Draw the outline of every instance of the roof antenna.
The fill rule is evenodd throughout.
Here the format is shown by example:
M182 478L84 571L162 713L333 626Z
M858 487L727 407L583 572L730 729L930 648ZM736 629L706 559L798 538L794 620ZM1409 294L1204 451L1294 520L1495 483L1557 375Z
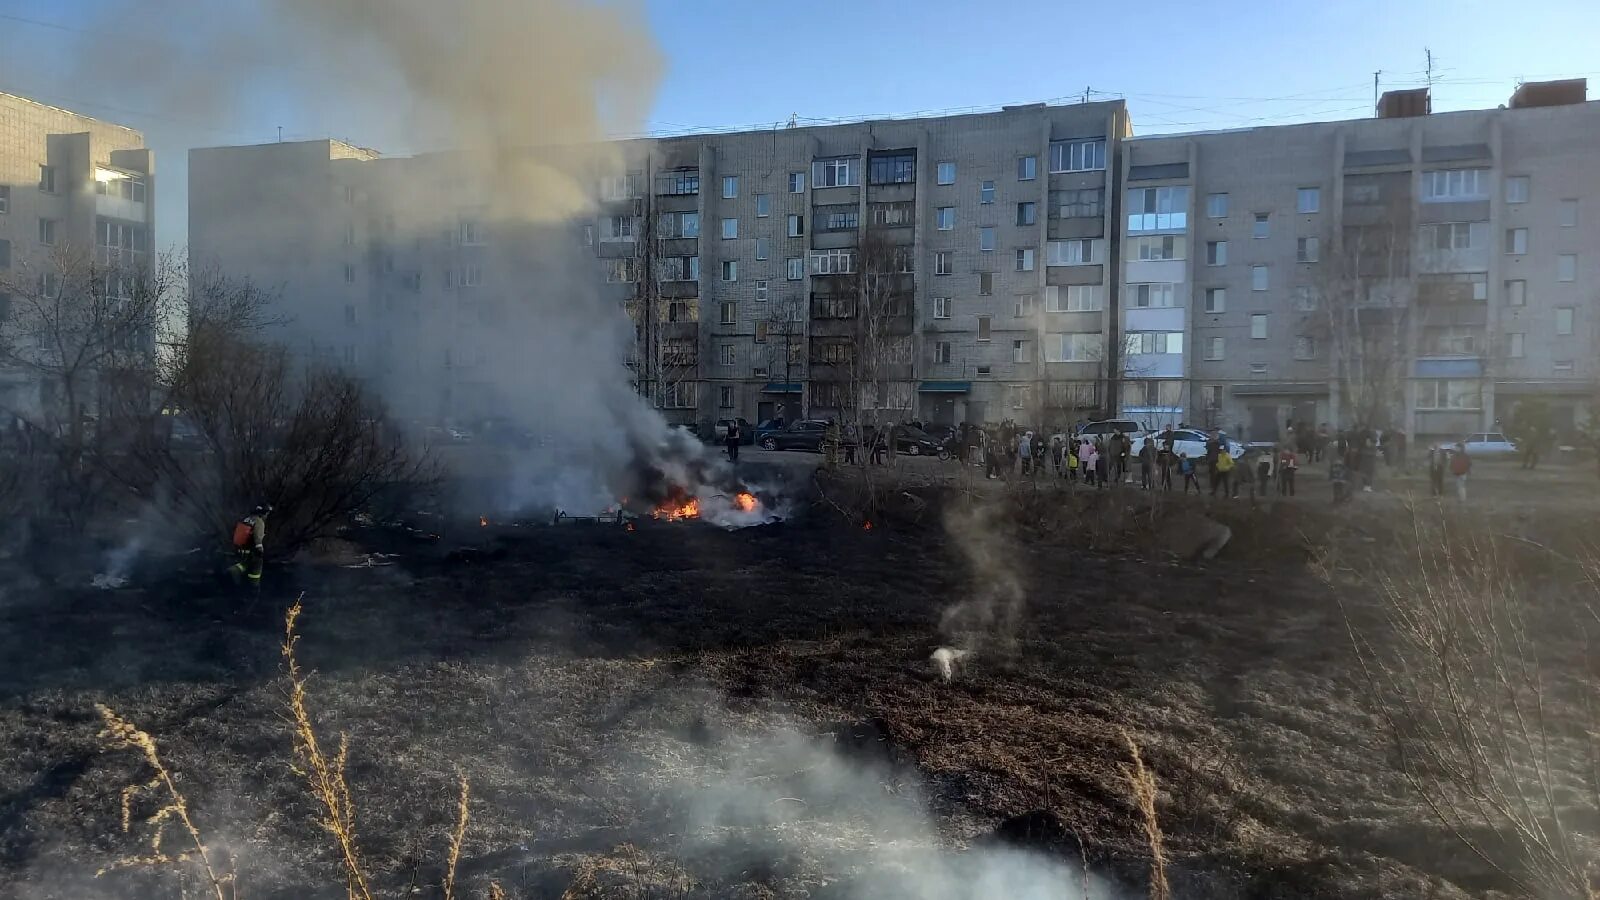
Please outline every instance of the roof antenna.
M1374 116L1379 115L1380 97L1379 78L1382 70L1378 70L1373 73L1373 88Z
M283 139L282 137L282 125L278 126L277 125L278 141L281 144Z
M797 127L797 113L792 113L788 120L786 127L792 129Z

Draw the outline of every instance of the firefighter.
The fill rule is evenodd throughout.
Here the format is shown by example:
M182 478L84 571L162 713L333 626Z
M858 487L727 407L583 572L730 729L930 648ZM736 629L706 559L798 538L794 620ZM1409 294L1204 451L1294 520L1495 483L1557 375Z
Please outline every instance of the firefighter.
M254 585L259 585L264 565L264 542L268 515L273 508L268 504L257 504L251 513L241 519L235 526L233 537L236 561L231 570L236 579L242 575Z

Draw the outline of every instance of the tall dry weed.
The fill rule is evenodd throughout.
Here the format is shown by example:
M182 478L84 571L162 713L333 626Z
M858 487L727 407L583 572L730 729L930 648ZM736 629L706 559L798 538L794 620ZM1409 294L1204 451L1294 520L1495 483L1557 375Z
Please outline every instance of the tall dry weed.
M1128 784L1136 806L1140 812L1143 831L1151 853L1149 897L1153 900L1170 900L1171 892L1167 878L1163 835L1156 805L1158 789L1154 776L1145 765L1138 745L1126 729L1119 729L1132 761L1118 766Z

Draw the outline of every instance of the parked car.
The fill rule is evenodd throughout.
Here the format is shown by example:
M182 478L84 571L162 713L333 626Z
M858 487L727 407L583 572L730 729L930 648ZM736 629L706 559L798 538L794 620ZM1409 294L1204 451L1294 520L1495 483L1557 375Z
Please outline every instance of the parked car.
M937 455L940 448L940 442L924 431L913 426L901 426L896 430L895 447L896 452L912 456L927 455Z
M780 417L765 419L752 430L752 442L758 444L768 435L783 431L787 424L784 418Z
M754 430L748 421L740 417L736 419L724 418L716 420L713 430L714 439L718 444L725 443L729 425L736 421L740 431L740 444L754 444L755 438Z
M1192 458L1205 457L1209 436L1206 432L1195 429L1173 429L1173 452ZM1160 450L1163 431L1157 431L1146 435L1134 438L1130 450L1131 455L1138 456L1147 440L1157 441L1156 448ZM1247 448L1243 444L1230 438L1226 441L1228 453L1236 459L1242 456Z
M1148 429L1144 423L1131 419L1108 419L1093 421L1085 424L1077 433L1080 435L1092 437L1108 435L1115 432L1120 432L1125 434L1136 435L1146 433Z
M1516 455L1517 446L1502 433L1491 432L1489 433L1475 433L1465 436L1462 440L1469 456L1482 456L1487 457ZM1439 449L1453 452L1456 448L1457 442L1451 441L1435 445Z
M769 433L762 438L759 446L767 450L801 450L820 453L827 424L824 420L801 420L792 423L780 431Z

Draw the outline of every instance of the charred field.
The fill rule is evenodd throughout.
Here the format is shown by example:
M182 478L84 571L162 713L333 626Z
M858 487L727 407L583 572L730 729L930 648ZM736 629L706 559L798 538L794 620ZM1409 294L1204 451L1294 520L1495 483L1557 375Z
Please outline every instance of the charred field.
M340 860L294 770L281 652L284 608L304 596L298 651L317 724L330 744L346 733L360 845L380 896L440 896L459 773L471 783L471 821L460 858L458 896L482 896L492 878L512 897L815 897L1144 896L1150 851L1123 771L1131 735L1155 777L1171 886L1180 897L1471 896L1503 888L1498 872L1459 848L1396 771L1393 749L1367 699L1345 617L1370 618L1377 600L1354 591L1339 598L1309 570L1322 545L1380 554L1399 535L1392 521L1288 505L1230 513L1236 539L1220 558L1202 564L1164 557L1148 542L1059 529L1033 499L925 485L887 493L869 530L839 499L850 486L823 484L827 492L781 524L729 531L694 522L467 528L436 546L412 546L382 530L354 531L313 559L274 565L259 596L232 589L204 559L118 591L13 588L0 608L0 894L24 898L177 897L183 874L168 867L96 870L146 851L148 832L122 830L122 788L149 779L136 754L106 750L94 704L104 703L155 736L207 840L230 859L245 897L342 897ZM992 535L1022 598L1014 635L981 647L950 685L928 666L949 608L988 589L963 536L943 525L949 508L1008 503ZM1140 513L1111 494L1048 504L1126 536L1144 519L1193 514L1185 503Z

